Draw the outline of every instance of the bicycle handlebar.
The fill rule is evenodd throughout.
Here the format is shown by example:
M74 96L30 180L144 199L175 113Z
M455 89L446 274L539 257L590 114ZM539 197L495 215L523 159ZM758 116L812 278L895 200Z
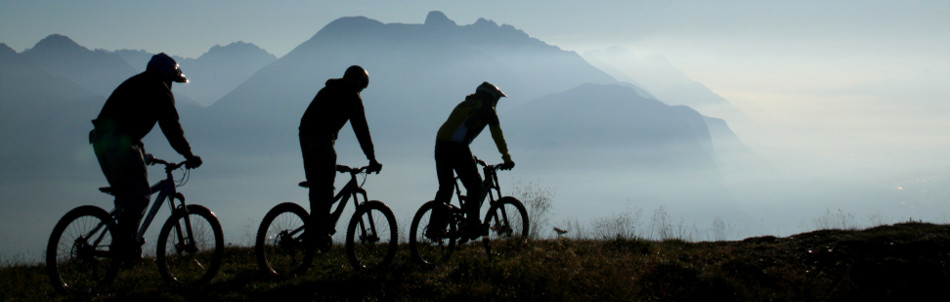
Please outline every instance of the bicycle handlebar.
M336 170L337 172L344 173L353 173L355 174L367 172L369 168L369 166L358 167L358 168L351 167L344 165L337 165Z
M511 170L509 169L511 168L507 169L504 168L505 164L503 163L491 165L488 164L484 161L477 158L477 157L473 156L473 157L477 164L492 170Z
M145 154L145 160L148 165L155 165L160 164L165 166L165 169L169 171L177 169L185 165L188 161L184 161L176 163L172 163L155 157L151 154Z

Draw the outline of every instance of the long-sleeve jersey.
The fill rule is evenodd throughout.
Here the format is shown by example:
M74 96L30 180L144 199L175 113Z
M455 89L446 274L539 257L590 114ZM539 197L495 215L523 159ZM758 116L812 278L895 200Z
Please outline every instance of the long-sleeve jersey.
M173 148L179 153L187 157L193 156L190 146L185 137L175 105L175 100L170 88L156 72L146 71L129 78L117 87L106 101L97 118L92 121L97 131L111 132L131 138L135 143L140 144L143 137L149 133L157 123Z
M499 152L502 154L502 158L507 162L511 160L497 114L494 106L475 93L466 97L465 100L457 105L438 131L437 136L438 141L452 142L461 144L468 145L488 126Z
M319 91L306 110L301 120L299 131L300 136L314 137L316 139L328 139L331 143L335 141L341 128L349 121L365 155L371 160L375 160L374 148L369 129L362 100L355 84L339 79L331 79L326 82L326 86Z

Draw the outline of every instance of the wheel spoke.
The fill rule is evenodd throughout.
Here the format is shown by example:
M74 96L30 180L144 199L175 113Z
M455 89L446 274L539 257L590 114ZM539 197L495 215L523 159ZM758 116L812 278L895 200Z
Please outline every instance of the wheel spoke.
M304 244L304 237L305 224L309 217L306 211L298 205L290 203L285 203L277 206L266 214L259 228L256 239L255 250L258 263L261 270L267 274L279 277L287 277L302 274L308 267L315 251L313 247Z
M94 293L113 280L118 269L118 261L114 261L110 249L112 242L112 232L107 226L107 222L111 222L112 217L106 212L100 208L92 206L82 206L67 213L55 226L47 248L47 272L51 282L57 290L74 293Z
M379 201L371 201L362 204L354 214L347 228L346 250L351 263L356 269L374 269L387 266L393 259L398 242L398 236L394 216L389 208Z
M409 244L413 259L417 262L425 267L432 267L441 263L447 260L453 252L456 243L457 233L457 229L455 221L450 217L451 213L441 213L447 217L433 219L433 215L437 208L444 208L445 205L435 201L431 201L424 204L414 216L410 227ZM440 226L431 225L439 221L443 221L444 225Z
M184 285L196 285L210 281L216 273L223 256L223 239L220 226L215 217L206 209L200 206L190 205L188 211L180 211L168 219L159 236L158 253L157 261L163 276L167 280Z

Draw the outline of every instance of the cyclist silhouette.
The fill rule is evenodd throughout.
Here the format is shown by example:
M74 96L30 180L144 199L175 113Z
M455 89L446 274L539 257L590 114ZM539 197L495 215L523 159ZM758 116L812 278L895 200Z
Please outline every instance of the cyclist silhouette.
M336 174L336 154L334 146L338 133L347 121L349 121L364 153L370 162L368 172L379 172L383 166L375 159L373 143L370 134L360 93L369 83L368 73L360 66L352 65L345 72L343 78L336 78L327 80L324 88L319 91L304 113L299 128L299 136L306 179L309 184L310 216L305 238L312 243L319 243L313 240L328 240L330 235L336 231L330 221L329 214L334 196L333 187Z
M453 172L457 173L467 192L468 200L461 206L467 217L462 230L468 237L475 238L486 234L487 230L481 227L480 208L484 193L481 189L481 177L478 172L469 144L488 126L504 162L504 169L511 169L514 165L509 153L507 147L495 108L500 98L506 96L499 88L487 82L483 82L477 88L475 93L469 95L455 107L438 131L435 146L435 162L439 188L434 199L448 204L451 200L452 191L456 183ZM431 215L437 221L430 221L431 226L443 226L448 222L439 220L446 215ZM432 230L444 230L437 227Z
M117 235L115 249L121 257L141 257L141 246L134 243L134 233L149 203L150 187L147 177L146 162L144 145L141 140L157 123L173 148L186 158L188 168L196 167L202 164L201 158L193 154L189 144L184 135L176 108L174 96L171 90L173 82L188 83L175 60L163 52L152 57L148 63L145 71L131 77L118 86L106 101L96 119L92 120L94 127L89 137L101 168L114 193L116 208L120 210L117 217Z

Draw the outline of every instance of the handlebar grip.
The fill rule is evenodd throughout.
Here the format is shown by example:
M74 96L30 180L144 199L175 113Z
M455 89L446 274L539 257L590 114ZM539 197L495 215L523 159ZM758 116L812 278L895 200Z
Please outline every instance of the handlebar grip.
M146 164L153 164L153 163L156 159L153 154L147 153L143 156Z
M149 165L158 165L156 164L170 165L170 163L164 160L158 158L152 157L151 159L147 159L146 162Z

